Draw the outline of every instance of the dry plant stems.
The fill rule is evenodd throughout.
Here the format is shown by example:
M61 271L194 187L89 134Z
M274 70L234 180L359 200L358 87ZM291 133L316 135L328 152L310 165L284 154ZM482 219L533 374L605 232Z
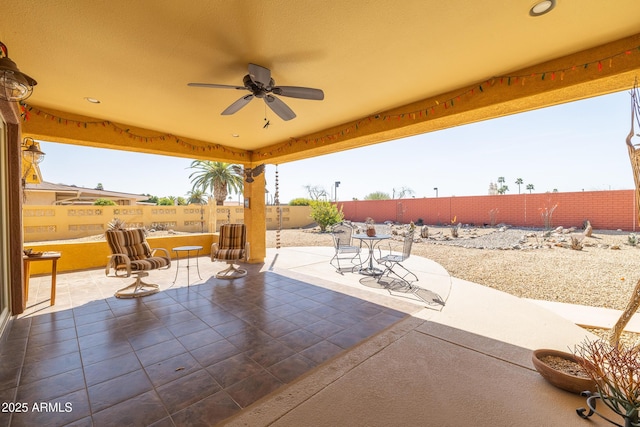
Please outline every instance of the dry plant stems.
M553 213L558 206L558 204L556 204L550 208L548 207L543 208L539 208L544 225L545 229L550 229L552 226L552 219Z
M634 422L638 422L638 412L640 408L640 347L615 347L602 340L586 340L574 349L574 355L581 357L580 363L589 376L595 381L601 399L610 409Z
M494 209L489 210L490 224L492 227L496 225L497 221L497 214L499 213L499 209L498 208L494 208Z
M455 224L457 219L457 214L450 222L452 227L451 227L450 231L453 238L457 238L459 235L459 228L460 224Z
M573 236L571 236L571 249L576 250L581 250L583 249L583 245L582 243L584 236L580 237L580 238Z
M107 225L108 230L115 230L124 229L125 227L125 221L119 218L115 217L114 219L110 221Z

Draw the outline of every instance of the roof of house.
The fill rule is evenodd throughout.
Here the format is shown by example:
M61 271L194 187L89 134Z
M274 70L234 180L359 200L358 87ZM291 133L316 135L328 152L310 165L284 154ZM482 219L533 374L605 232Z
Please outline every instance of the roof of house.
M64 193L84 198L133 199L140 201L148 199L149 196L138 194L110 191L80 187L73 185L57 184L44 181L39 184L26 184L25 189L27 191Z

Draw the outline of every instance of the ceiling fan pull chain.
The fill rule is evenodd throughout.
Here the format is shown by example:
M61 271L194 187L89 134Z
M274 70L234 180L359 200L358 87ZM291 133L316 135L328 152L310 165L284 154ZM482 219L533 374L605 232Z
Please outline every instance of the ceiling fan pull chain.
M267 117L267 105L265 102L264 107L264 118L265 124L263 125L263 129L268 129L268 128L270 125L270 121Z

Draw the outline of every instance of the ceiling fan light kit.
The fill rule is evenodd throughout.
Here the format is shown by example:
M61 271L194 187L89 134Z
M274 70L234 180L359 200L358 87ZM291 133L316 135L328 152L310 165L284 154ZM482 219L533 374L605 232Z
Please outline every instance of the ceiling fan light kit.
M244 96L237 100L224 110L220 115L231 115L235 113L250 102L254 98L262 98L267 106L283 120L287 121L297 117L288 105L274 95L311 100L324 100L324 94L322 90L313 88L293 86L276 86L274 79L271 76L271 71L264 67L254 64L249 64L249 74L245 75L243 79L243 86L238 86L204 83L188 83L188 86L226 89L247 90L250 94Z

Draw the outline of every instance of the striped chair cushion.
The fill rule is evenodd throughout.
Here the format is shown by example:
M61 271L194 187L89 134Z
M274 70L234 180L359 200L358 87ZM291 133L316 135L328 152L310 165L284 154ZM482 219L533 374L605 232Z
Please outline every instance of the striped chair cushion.
M119 253L126 254L129 258L131 262L131 270L136 271L141 271L157 269L170 265L170 258L163 256L151 256L152 252L146 240L144 229L139 229L117 230L107 230L105 234L108 243L112 253ZM116 259L116 268L122 268L124 264L124 259Z
M131 270L136 271L140 271L151 270L161 268L170 265L170 259L165 257L155 256L142 260L136 260L131 262Z
M244 224L225 224L220 227L219 244L219 248L214 255L215 258L222 260L238 260L244 258L246 238L246 228Z
M220 249L215 253L215 258L222 260L238 260L244 258L244 249Z
M146 240L143 229L137 228L138 229L116 230L107 230L105 233L106 239L111 249L112 253L120 253L125 254L129 257L131 261L142 260L151 257L151 250Z

